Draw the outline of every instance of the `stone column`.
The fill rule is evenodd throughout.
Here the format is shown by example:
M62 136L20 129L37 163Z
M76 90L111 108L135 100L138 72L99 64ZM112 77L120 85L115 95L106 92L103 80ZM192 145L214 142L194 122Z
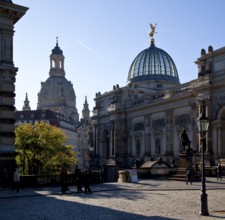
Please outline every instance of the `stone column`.
M221 135L222 131L221 133L221 127L219 127L218 132L218 147L219 145L218 149L218 153L217 151L218 155L221 155L221 149L222 145L221 147L221 142L222 136Z
M198 110L197 105L194 101L193 103L190 103L190 104L192 111L192 122L191 127L192 131L191 138L191 148L194 150L198 150L200 149L196 149L197 143L196 143L198 140L198 132L196 132L197 130L196 124L196 120L198 117Z
M114 132L115 134L114 129L114 121L111 121L111 127L110 136L111 148L110 146L111 150L111 154L110 152L111 156L113 156L115 155L115 136Z
M173 139L173 109L170 109L166 111L166 137L167 143L166 148L167 146L166 153L173 157L174 156L173 147L173 142L174 144Z
M13 61L13 46L14 24L27 12L28 8L14 4L10 1L0 1L0 64L0 167L8 167L8 169L12 169L15 164L15 133L14 134L15 128L15 90L16 73L18 69L15 67Z

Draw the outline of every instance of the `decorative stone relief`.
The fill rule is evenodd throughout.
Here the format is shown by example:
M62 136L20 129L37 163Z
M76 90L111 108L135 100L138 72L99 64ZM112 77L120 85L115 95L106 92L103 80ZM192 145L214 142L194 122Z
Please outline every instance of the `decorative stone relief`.
M176 116L175 117L175 125L180 127L184 127L189 124L191 124L191 114L184 114Z

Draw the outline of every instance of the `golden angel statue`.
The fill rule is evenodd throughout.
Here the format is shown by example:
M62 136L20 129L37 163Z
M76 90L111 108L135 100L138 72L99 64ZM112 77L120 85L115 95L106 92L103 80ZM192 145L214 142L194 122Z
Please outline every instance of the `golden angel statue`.
M149 35L150 35L151 38L152 36L152 39L155 33L155 29L157 24L156 24L153 26L150 22L150 25L151 31Z

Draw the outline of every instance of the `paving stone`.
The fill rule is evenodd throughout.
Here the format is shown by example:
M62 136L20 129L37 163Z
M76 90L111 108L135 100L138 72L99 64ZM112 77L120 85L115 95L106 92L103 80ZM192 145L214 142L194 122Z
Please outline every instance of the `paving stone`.
M0 220L59 220L117 220L137 220L158 219L162 220L167 219L192 219L206 219L208 220L220 218L225 218L225 181L217 182L214 178L209 178L206 183L208 198L208 207L210 216L206 217L199 215L200 205L201 185L200 181L191 185L187 185L183 182L175 181L169 181L165 179L158 179L144 180L137 183L116 183L92 185L93 194L77 193L75 186L70 188L70 192L61 195L59 187L44 188L21 189L19 193L11 191L0 191Z

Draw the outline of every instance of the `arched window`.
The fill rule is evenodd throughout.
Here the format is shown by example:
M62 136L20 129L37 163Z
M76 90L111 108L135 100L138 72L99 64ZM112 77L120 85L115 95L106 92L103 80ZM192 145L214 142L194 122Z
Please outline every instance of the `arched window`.
M52 68L55 68L55 62L56 61L52 60L51 65Z

